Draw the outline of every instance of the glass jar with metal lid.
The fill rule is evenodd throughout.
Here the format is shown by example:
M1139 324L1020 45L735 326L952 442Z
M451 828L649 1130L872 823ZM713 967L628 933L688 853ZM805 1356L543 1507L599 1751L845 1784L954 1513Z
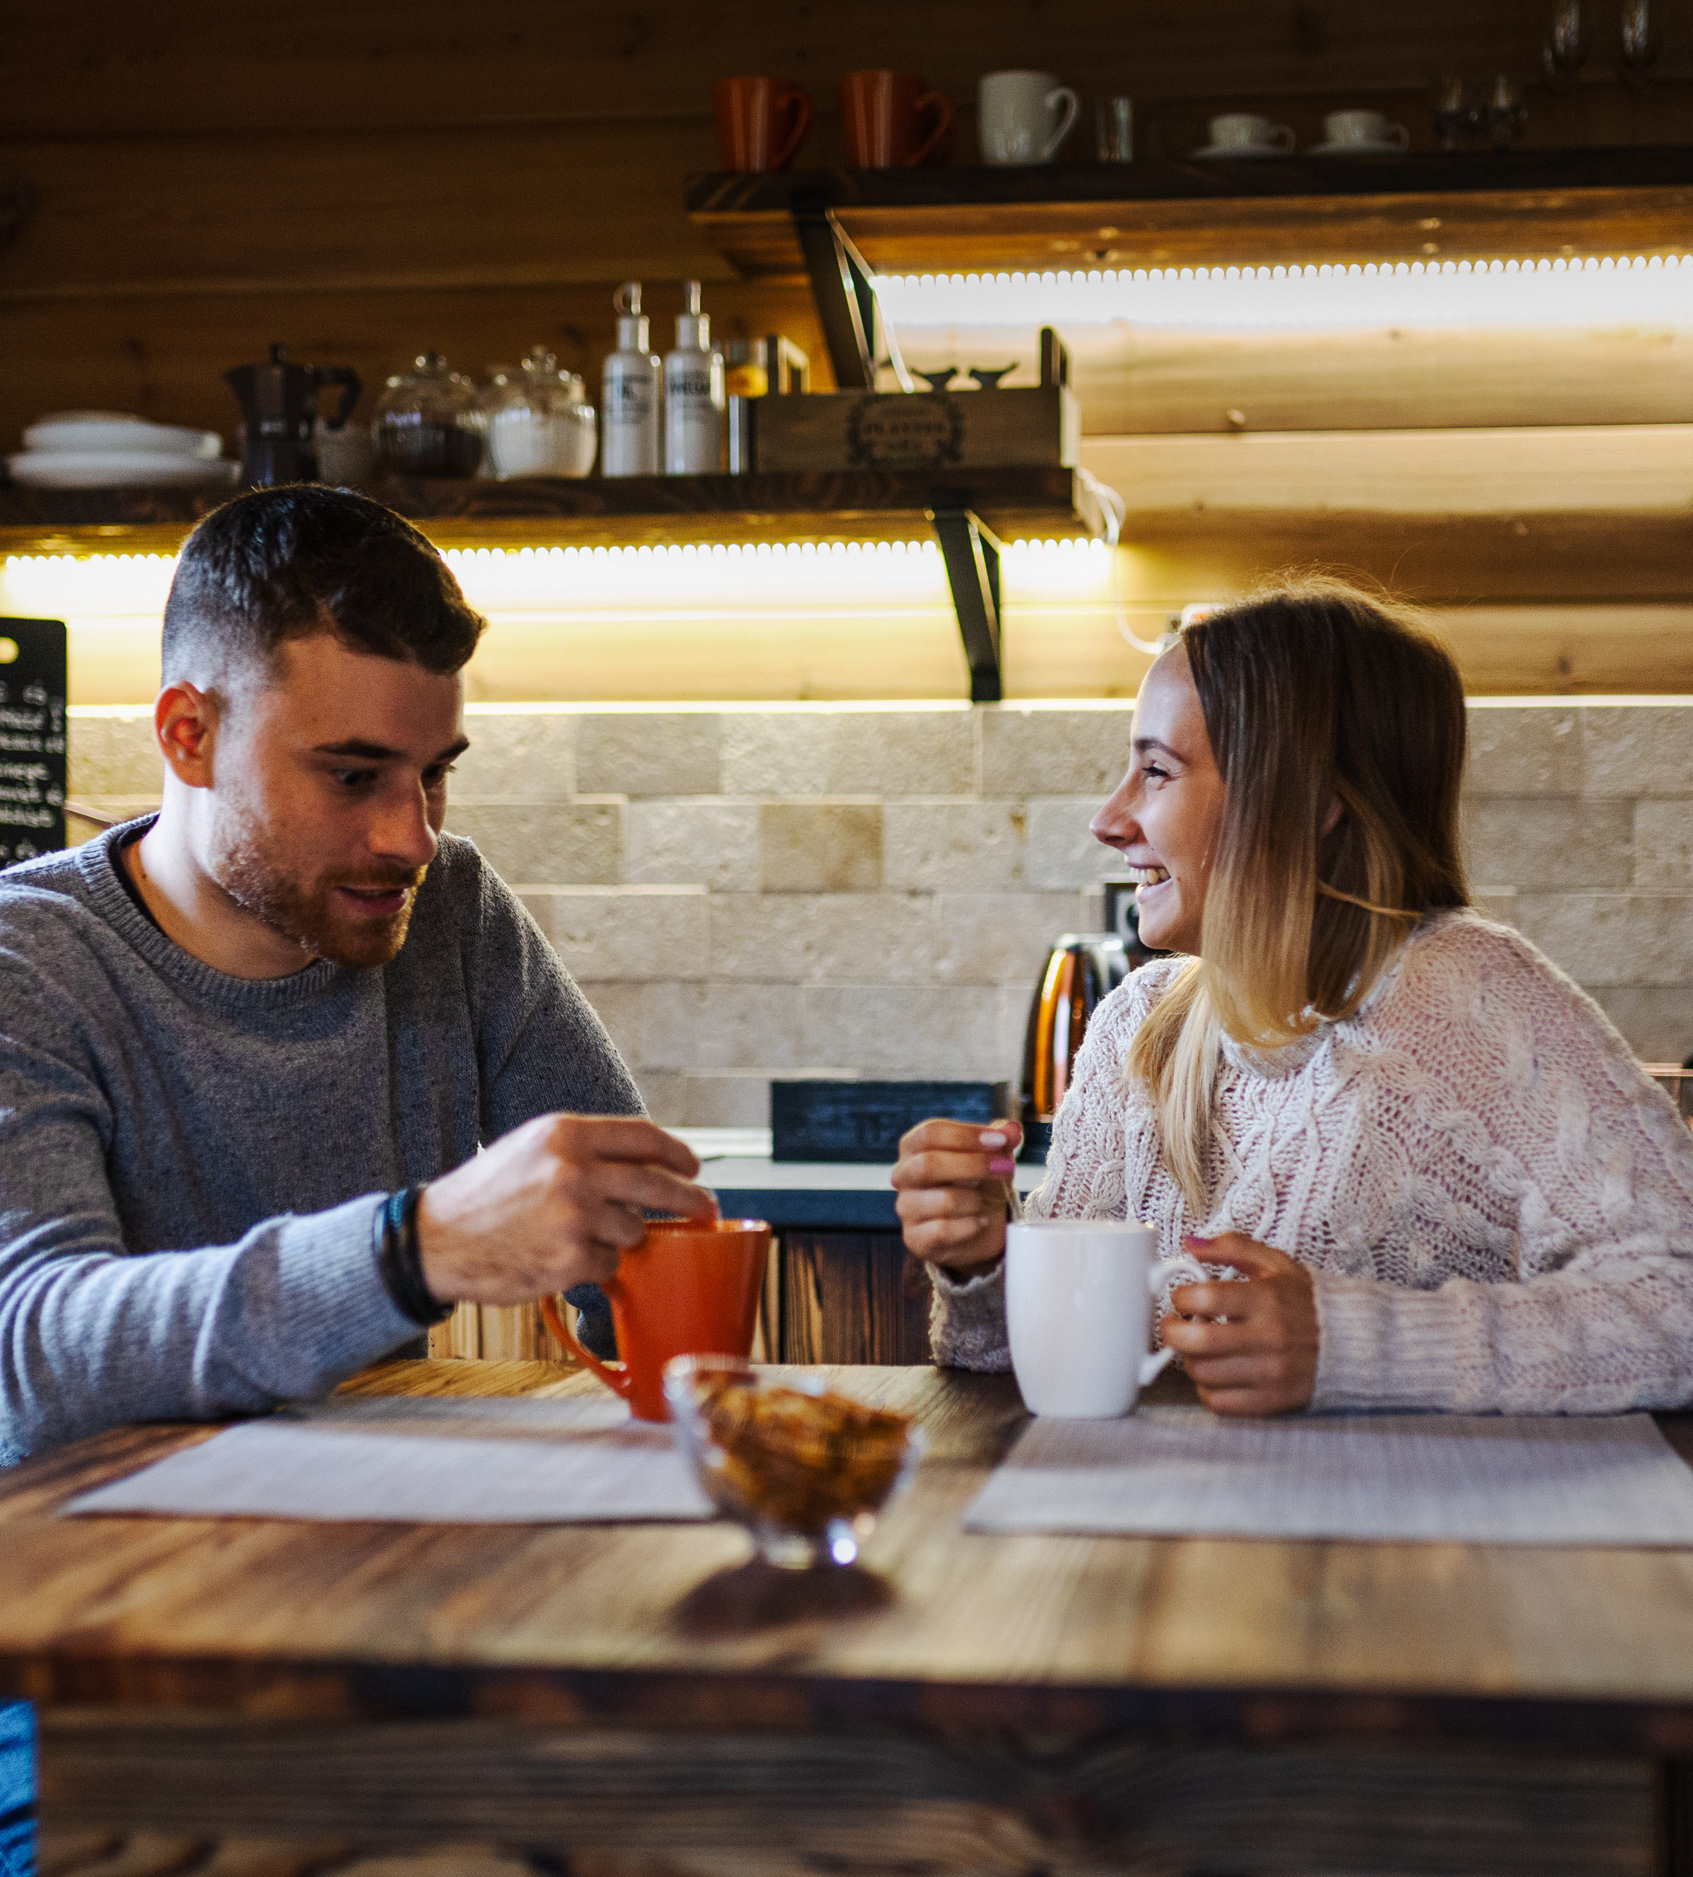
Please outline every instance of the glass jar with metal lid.
M450 369L444 355L431 351L416 358L414 370L389 377L373 418L373 433L380 465L391 474L420 477L465 478L474 476L484 460L486 422L475 385L466 377Z
M526 355L520 368L491 367L489 387L483 392L483 409L487 420L490 466L495 477L584 477L591 471L596 453L597 425L594 407L585 400L582 378L559 370L556 355L539 346Z

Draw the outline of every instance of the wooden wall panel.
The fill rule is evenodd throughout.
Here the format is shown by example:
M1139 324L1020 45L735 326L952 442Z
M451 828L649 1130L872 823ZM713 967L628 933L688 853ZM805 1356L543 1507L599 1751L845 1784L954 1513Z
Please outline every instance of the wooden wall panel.
M1507 50L1495 43L1491 54L1475 40L1440 36L1437 28L1424 41L1421 67L1411 55L1391 81L1377 86L1366 76L1353 77L1339 58L1329 57L1313 67L1304 85L1270 86L1245 76L1225 89L1195 88L1190 94L1131 72L1121 88L1140 95L1140 149L1175 156L1205 143L1208 117L1223 110L1259 110L1290 126L1301 149L1322 141L1325 114L1364 102L1408 129L1412 148L1434 150L1438 144L1430 116L1430 82L1437 72L1452 69L1479 80L1502 68L1528 80L1529 117L1519 139L1522 146L1551 148L1683 142L1692 100L1687 76L1678 72L1679 61L1659 70L1652 85L1632 90L1616 82L1613 61L1602 51L1576 87L1562 96L1534 79L1539 67L1538 31L1515 33ZM1077 84L1100 92L1109 88L1082 63ZM1083 160L1088 147L1084 136L1068 147L1075 160ZM1406 7L1405 18L1423 21L1421 8Z
M924 1268L907 1252L897 1233L791 1232L782 1233L781 1359L786 1362L908 1365L928 1363L931 1286Z
M1436 614L1435 622L1459 666L1469 696L1693 694L1693 606L1526 606L1455 608Z
M1416 602L1431 605L1507 604L1528 606L1668 602L1693 605L1693 516L1547 512L1510 516L1373 513L1357 509L1320 511L1218 509L1134 512L1125 527L1122 590L1127 604L1157 607L1243 592L1287 568L1322 569L1377 584Z
M46 409L111 407L233 432L235 412L220 373L282 338L302 357L355 366L371 385L429 345L476 373L542 339L596 383L618 279L642 277L662 350L683 277L701 276L720 337L784 329L822 359L808 297L794 286L738 282L681 214L683 175L715 162L709 83L732 70L780 70L810 87L821 109L807 161L839 160L832 85L843 70L887 62L922 71L961 105L957 161L973 154L972 94L980 71L1029 65L1140 98L1144 147L1178 151L1199 140L1211 110L1262 105L1311 142L1328 107L1366 101L1386 109L1428 145L1427 84L1436 70L1535 72L1548 0L1187 0L940 0L901 9L873 0L772 9L745 0L491 1L473 10L444 0L299 0L283 10L189 0L150 10L101 0L0 10L0 179L30 182L39 207L0 259L0 450ZM1297 337L1156 334L1123 329L1077 341L1078 385L1091 432L1346 429L1693 421L1693 375L1685 333L1641 330L1598 335L1378 333ZM1621 612L1598 634L1533 609L1465 627L1467 670L1507 689L1686 681L1685 619L1653 612L1636 646ZM1594 59L1568 97L1533 86L1527 141L1543 144L1682 140L1693 99L1693 38L1674 22L1654 83L1635 91L1616 83L1615 13L1602 10ZM1208 532L1171 517L1166 561L1152 514L1137 563L1184 581L1307 541L1327 557L1396 569L1404 558L1379 515L1338 545L1333 518L1299 529L1284 500L1255 504L1250 488L1229 496L1257 518ZM1590 519L1549 544L1531 589L1536 599L1683 602L1660 548L1630 576L1623 549L1581 535ZM1529 552L1435 519L1411 543L1412 558L1459 554L1429 585L1456 602L1515 597ZM1074 640L1040 650L1041 689L1106 670L1111 647Z
M1223 335L1117 329L1073 332L1074 378L1088 435L1231 433L1241 418L1249 432L1693 424L1693 330L1570 333L1551 330ZM288 342L297 358L354 365L370 388L366 413L384 375L432 345L474 375L542 340L597 393L601 360L612 342L611 280L573 286L171 296L110 294L76 303L0 299L0 450L11 448L30 417L55 408L117 408L233 434L237 411L220 377L230 365L262 358L273 338ZM811 352L820 386L829 377L814 312L806 289L764 282L712 282L705 295L718 339L782 330ZM923 334L906 348L913 365L1032 359L1033 332ZM681 302L678 282L649 284L655 342L665 346ZM1525 438L1518 458L1537 479L1558 466ZM1621 465L1631 481L1638 460Z
M540 1316L538 1304L495 1306L461 1302L446 1321L430 1328L427 1334L428 1355L435 1360L504 1361L541 1361L570 1371L580 1365L553 1341Z
M297 359L354 366L368 387L360 410L367 416L387 374L431 346L480 379L491 362L513 362L538 341L552 348L566 367L585 373L597 404L601 360L613 341L612 281L561 288L472 288L346 293L311 290L264 294L106 295L80 302L0 300L0 450L15 449L22 426L34 415L58 409L98 408L135 411L155 419L216 429L232 442L239 412L220 374L233 365L263 359L272 340L286 341ZM705 298L719 339L781 329L810 351L821 383L829 378L810 300L806 290L731 282L710 285ZM656 283L649 293L655 339L666 347L682 300L674 280Z
M147 9L105 0L59 0L56 6L12 7L0 32L0 67L30 74L28 86L8 86L6 120L24 134L112 133L544 122L699 113L708 82L731 71L780 71L827 94L839 72L887 63L918 71L962 101L980 72L1014 66L1054 70L1095 87L1169 98L1216 98L1232 93L1421 92L1436 69L1534 71L1547 13L1543 0L1317 0L1301 5L1245 0L1126 6L1119 0L933 0L903 8L872 0L778 9L750 0L648 0L638 9L606 1L488 0L471 10L453 0L301 0L283 9L189 0ZM1688 75L1689 46L1672 36L1663 69ZM1610 46L1600 46L1589 78L1615 69Z
M1404 329L1312 334L1200 334L1144 331L1119 335L1119 351L1079 372L1086 430L1093 432L1226 432L1242 421L1249 431L1349 429L1472 429L1498 426L1633 425L1693 422L1693 328L1584 331L1549 328L1447 331Z
M1404 517L1413 534L1419 527L1441 528L1452 516L1493 517L1487 553L1533 579L1531 555L1557 553L1546 539L1560 516L1575 522L1580 553L1590 560L1609 534L1620 552L1638 559L1642 543L1633 524L1661 516L1682 548L1693 546L1693 427L1674 424L1472 430L1093 437L1083 447L1083 463L1126 499L1130 520L1127 532L1172 518L1186 536L1206 512L1233 512L1232 528L1250 537L1275 515L1311 521L1333 540L1341 513L1375 525L1385 517ZM1519 556L1509 517L1545 517L1532 548ZM1577 574L1561 566L1554 577L1563 581ZM1693 584L1693 567L1684 567L1683 580Z
M549 620L536 627L496 624L467 672L473 702L697 700L959 699L969 681L953 623L937 608L929 615L873 621L856 656L843 656L838 621L802 621L772 632L762 621L659 621L634 613L609 631L604 621ZM1522 603L1432 608L1471 695L1693 695L1693 597L1678 603ZM1004 649L1008 699L1133 697L1151 660L1124 643L1111 610L1101 606L1056 617L1025 606L1007 610ZM71 634L71 695L75 704L137 704L149 701L158 683L158 640L131 628L111 630L94 625ZM1183 601L1228 597L1295 563L1266 554L1231 584L1195 559L1191 584L1178 585L1168 563L1169 598L1131 598L1124 607L1128 630L1151 643ZM1372 570L1349 552L1322 563L1353 579Z
M1610 605L1539 604L1431 607L1431 622L1449 647L1470 696L1586 695L1693 695L1693 604L1618 604ZM1008 610L1004 642L1007 698L1133 697L1151 659L1125 645L1104 609L1058 623L1033 622ZM1164 605L1129 604L1129 629L1148 641L1161 631L1176 601ZM1236 587L1197 584L1178 591L1182 600L1226 598L1255 584L1248 579ZM1360 571L1349 557L1334 557L1333 570L1353 578ZM1253 571L1258 579L1277 573L1284 564L1267 560Z
M111 293L284 292L308 284L321 291L549 286L636 276L731 278L733 269L691 227L681 209L681 178L712 159L710 133L700 121L568 125L417 131L72 140L13 145L9 158L39 191L39 207L0 259L0 298L101 297Z
M966 106L981 68L1027 62L1139 93L1149 139L1185 148L1213 107L1265 99L1309 138L1329 105L1369 95L1425 136L1426 77L1435 67L1531 69L1545 10L1537 0L1436 0L1412 10L1384 0L1281 9L1238 0L1125 10L1113 0L944 0L898 13L868 1L773 16L745 0L624 8L503 0L469 14L440 0L307 1L281 12L186 0L161 10L73 0L0 17L0 174L27 178L40 202L18 240L0 252L0 447L43 409L105 405L229 428L219 373L278 336L375 377L431 343L476 368L545 333L574 367L595 375L609 336L608 291L623 276L647 280L661 346L680 278L706 278L721 332L810 329L802 297L785 288L729 290L726 267L680 214L681 177L714 161L708 80L749 64L793 72L825 107L809 160L839 155L827 107L835 75L886 58L922 70ZM1536 334L1467 344L1444 334L1364 335L1304 342L1120 334L1097 356L1078 346L1086 423L1092 431L1222 429L1235 409L1255 428L1613 421L1693 416L1683 359L1663 334L1608 335L1574 372L1558 369L1559 340ZM1530 135L1539 142L1683 135L1689 92L1674 75L1693 60L1673 36L1656 84L1625 93L1603 43L1570 98L1535 93Z
M1541 327L1456 330L1402 328L1308 333L1163 330L1123 323L1063 328L1086 435L1264 432L1677 424L1693 421L1693 327L1642 326L1604 330ZM1010 383L1035 381L1038 335L1031 328L909 329L901 338L912 369L1019 361L1022 368Z

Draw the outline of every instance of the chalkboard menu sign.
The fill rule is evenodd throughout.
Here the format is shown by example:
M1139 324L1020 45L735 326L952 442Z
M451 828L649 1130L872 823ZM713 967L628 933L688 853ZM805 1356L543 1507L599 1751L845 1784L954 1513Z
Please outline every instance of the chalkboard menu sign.
M66 846L64 806L67 786L66 719L68 655L66 626L62 621L0 618L0 868Z

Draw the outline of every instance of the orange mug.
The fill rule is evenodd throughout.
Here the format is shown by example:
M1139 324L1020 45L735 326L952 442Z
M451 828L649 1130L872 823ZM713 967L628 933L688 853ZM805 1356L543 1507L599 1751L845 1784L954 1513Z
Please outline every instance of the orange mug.
M714 85L713 98L722 167L731 172L764 172L788 169L813 120L813 106L810 97L799 85L784 79L757 76L724 78Z
M635 1419L666 1422L670 1417L663 1393L663 1369L670 1358L688 1354L750 1355L772 1235L768 1224L757 1220L650 1221L643 1243L622 1254L616 1275L603 1286L611 1305L621 1361L608 1364L591 1355L572 1334L554 1297L543 1297L540 1310L551 1334L609 1387L628 1401Z
M943 94L930 90L920 76L887 70L867 70L847 74L838 81L838 100L849 168L889 168L918 166L931 156L953 127L953 105Z

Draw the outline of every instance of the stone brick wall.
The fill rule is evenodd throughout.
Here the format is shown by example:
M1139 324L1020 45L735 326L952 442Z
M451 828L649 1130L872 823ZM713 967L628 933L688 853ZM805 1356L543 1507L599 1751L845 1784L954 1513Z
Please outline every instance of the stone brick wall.
M1643 1059L1680 1062L1693 1052L1693 700L1619 703L1473 704L1466 825L1472 882L1496 916L1515 924L1591 993Z
M1121 871L1087 833L1087 820L1124 765L1130 713L1118 704L1071 707L471 707L472 750L455 775L448 827L471 837L523 897L607 1022L658 1117L677 1125L762 1124L770 1076L800 1073L1015 1078L1033 979L1055 935L1098 925L1100 881ZM1561 701L1524 705L1472 705L1473 755L1466 816L1474 888L1486 911L1514 922L1589 989L1644 1058L1676 1061L1693 1051L1693 703ZM147 712L72 712L72 798L109 812L138 812L157 797Z

